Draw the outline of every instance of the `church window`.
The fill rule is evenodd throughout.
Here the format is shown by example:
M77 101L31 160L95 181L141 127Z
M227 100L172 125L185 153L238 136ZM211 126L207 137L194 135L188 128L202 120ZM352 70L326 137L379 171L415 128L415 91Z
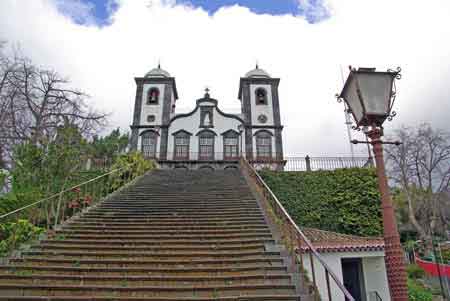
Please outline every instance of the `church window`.
M147 104L158 104L159 100L159 95L160 93L158 89L156 88L152 88L148 91L147 100Z
M141 139L141 147L144 157L150 158L154 158L156 157L157 143L157 136L158 136L155 132L151 131L147 131L142 134Z
M209 133L204 133L199 136L199 159L202 160L213 160L214 158L214 135Z
M255 90L256 104L259 105L266 105L267 103L267 93L265 89L263 88L259 88Z
M189 159L189 151L190 137L185 135L179 135L174 137L175 141L174 156L175 159Z
M257 159L270 159L272 156L272 137L271 133L265 131L261 131L256 134L256 143Z
M224 134L223 142L224 146L224 159L227 160L237 159L239 155L239 151L238 147L239 141L239 137L237 133L229 131L231 132Z

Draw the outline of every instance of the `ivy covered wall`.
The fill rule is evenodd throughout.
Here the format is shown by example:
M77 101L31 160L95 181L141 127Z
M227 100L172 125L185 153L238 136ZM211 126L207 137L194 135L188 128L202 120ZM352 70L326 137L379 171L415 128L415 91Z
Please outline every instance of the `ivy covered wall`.
M364 236L374 236L382 234L380 203L376 174L374 169L351 168L353 169L340 169L333 171L287 172L260 171L260 174L298 225L349 234Z

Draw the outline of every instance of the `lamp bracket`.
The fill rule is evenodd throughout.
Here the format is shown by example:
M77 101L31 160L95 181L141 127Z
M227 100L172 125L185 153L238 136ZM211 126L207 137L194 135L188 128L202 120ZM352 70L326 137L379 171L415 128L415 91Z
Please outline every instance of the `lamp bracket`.
M398 146L402 144L402 142L398 141L380 141L376 143L387 144L389 144ZM363 141L354 139L350 141L353 144L373 144L373 142L371 141Z

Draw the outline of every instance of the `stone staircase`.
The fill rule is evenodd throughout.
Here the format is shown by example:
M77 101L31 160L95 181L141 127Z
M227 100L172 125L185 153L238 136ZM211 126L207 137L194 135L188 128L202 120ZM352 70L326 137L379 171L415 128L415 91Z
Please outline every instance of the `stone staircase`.
M245 301L268 300L279 301L300 299L302 291L298 286L288 260L277 243L276 231L270 225L240 171L212 171L156 170L139 179L136 183L65 223L53 238L40 241L18 257L9 259L8 264L0 266L0 300L240 300Z

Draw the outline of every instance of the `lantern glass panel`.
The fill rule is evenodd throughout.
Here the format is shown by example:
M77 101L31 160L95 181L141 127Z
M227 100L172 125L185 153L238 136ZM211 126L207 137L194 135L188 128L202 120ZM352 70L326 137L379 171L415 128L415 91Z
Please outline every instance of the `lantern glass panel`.
M366 114L371 115L389 115L389 110L390 102L393 80L393 75L389 73L373 72L369 73L358 73L358 82L366 111Z
M349 80L348 84L342 95L341 95L344 99L352 112L353 115L357 124L360 122L364 116L363 115L363 108L357 93L356 78L355 76L351 76L348 80Z

